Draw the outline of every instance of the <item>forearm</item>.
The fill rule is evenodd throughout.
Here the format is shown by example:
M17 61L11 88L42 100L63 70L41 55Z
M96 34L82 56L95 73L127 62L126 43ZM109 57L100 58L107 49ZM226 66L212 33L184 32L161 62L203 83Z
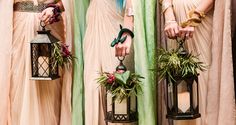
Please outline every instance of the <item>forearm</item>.
M162 8L162 12L164 15L165 21L172 21L177 20L175 18L174 11L172 5L172 0L161 0L160 3L161 1ZM171 5L171 7L167 7L166 5Z
M127 14L128 9L132 8L131 10L133 10L132 3L132 0L126 0L126 6L125 10L126 12L124 16L124 27L130 29L132 32L133 28L134 22L133 23L134 17L129 15L130 14Z
M202 12L206 13L213 8L214 4L214 0L202 0L200 5L196 8L196 11Z

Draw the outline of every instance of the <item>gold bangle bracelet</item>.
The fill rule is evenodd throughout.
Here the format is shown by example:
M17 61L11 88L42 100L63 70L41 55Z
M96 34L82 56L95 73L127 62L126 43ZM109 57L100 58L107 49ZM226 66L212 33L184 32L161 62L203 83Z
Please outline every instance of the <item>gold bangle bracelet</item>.
M203 12L198 11L194 9L194 10L189 11L188 16L190 17L188 18L193 18L194 16L195 15L200 18L204 18L205 17L205 13Z
M194 27L198 26L201 22L202 20L199 18L189 18L188 20L181 23L181 27L186 28L184 27L190 26Z

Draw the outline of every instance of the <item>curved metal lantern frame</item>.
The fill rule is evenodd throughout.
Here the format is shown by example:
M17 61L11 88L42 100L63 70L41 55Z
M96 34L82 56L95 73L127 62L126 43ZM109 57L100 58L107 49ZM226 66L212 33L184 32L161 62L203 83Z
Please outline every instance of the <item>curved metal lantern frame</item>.
M201 115L199 112L199 98L198 81L198 76L189 76L187 77L183 77L185 78L179 77L174 77L175 80L176 81L167 79L166 87L167 101L166 99L167 109L167 113L166 118L176 120L188 120L195 119L201 117ZM187 84L186 88L187 88L189 93L190 93L189 99L190 103L190 106L187 112L181 112L181 111L178 106L179 101L178 98L178 85L180 85L184 80ZM171 85L173 86L170 91L172 92L173 96L173 102L170 102L169 98L170 96L168 90L169 85ZM194 94L196 94L197 102L197 104L194 108ZM196 87L197 93L194 93L193 89L193 85L194 83L197 84ZM170 103L174 106L170 108L168 104L170 104Z

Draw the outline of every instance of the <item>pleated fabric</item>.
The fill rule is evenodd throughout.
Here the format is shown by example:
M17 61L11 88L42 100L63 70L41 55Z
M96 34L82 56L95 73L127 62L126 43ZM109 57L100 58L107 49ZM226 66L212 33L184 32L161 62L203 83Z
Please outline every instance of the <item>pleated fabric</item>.
M30 41L35 37L37 33L36 31L40 29L39 22L39 13L23 12L13 12L13 2L22 2L18 0L19 1L11 1L0 4L8 7L0 7L4 9L4 10L0 12L8 12L0 15L2 20L6 18L8 20L3 22L6 23L6 28L2 21L1 24L1 29L3 25L2 33L5 29L6 33L3 37L4 39L3 46L5 46L7 50L5 53L1 52L1 54L4 54L9 57L4 60L1 59L2 62L9 61L1 67L1 72L8 75L1 79L1 87L5 88L2 95L7 95L8 98L4 97L4 102L1 102L1 106L3 104L6 112L2 113L4 120L0 120L4 125L58 125L62 121L67 120L66 123L70 122L70 111L68 111L70 107L70 87L72 78L71 77L71 70L61 71L61 78L53 81L40 81L30 80L31 74ZM64 32L63 21L51 25L46 28L52 30L52 34L64 42ZM40 1L33 1L36 5ZM52 1L42 1L47 3ZM8 107L4 106L8 103ZM63 115L63 119L59 118ZM69 87L69 94L65 94L68 92ZM6 123L7 118L8 116L8 122ZM4 14L8 14L7 16Z
M123 16L118 9L115 0L91 0L89 6L86 19L87 28L85 33L83 49L84 59L84 77L85 99L85 125L105 125L104 116L105 112L104 111L105 99L104 97L105 91L99 87L99 84L95 81L99 76L99 72L114 72L116 67L120 63L115 56L115 49L110 46L111 42L116 38L119 31L119 25L123 23ZM126 61L125 64L128 69L132 71L133 58L132 50L130 56L126 57ZM125 124L115 124L108 123L114 125L127 125ZM129 123L126 124L129 125Z
M195 28L194 35L192 39L186 41L186 46L192 53L196 55L200 54L199 57L200 61L205 63L210 67L205 71L200 73L199 81L200 107L201 118L195 120L175 121L174 120L174 124L179 125L235 125L235 118L234 87L233 78L232 55L232 48L230 14L231 13L230 6L230 0L216 0L215 3L214 12L210 11L199 26ZM173 0L174 9L177 21L179 23L187 19L187 15L189 11L195 8L200 4L201 0L192 0L188 1L180 0ZM171 49L177 46L175 41L167 40L167 48ZM168 124L165 119L166 112L162 112L162 123L160 123L164 125ZM173 124L170 121L169 124Z
M207 121L209 125L213 124L218 125L236 125L236 111L235 107L234 86L233 70L232 49L232 41L231 26L232 28L231 20L232 16L231 15L231 0L215 0L215 7L213 19L213 25L212 48L212 66L210 69L210 74L209 78L210 78L208 93L208 103L207 112L208 118L207 116Z
M84 125L85 123L84 118L85 120L84 113L84 88L83 71L84 67L83 52L83 40L85 32L86 26L86 24L85 24L87 8L89 3L89 0L75 0L74 3L74 28L74 34L73 51L75 55L77 58L74 62L73 75L73 79L72 98L72 125Z
M199 57L200 61L204 62L207 66L211 66L211 61L212 57L211 54L212 46L211 48L212 40L212 25L213 13L211 12L210 11L199 26L195 28L194 35L192 39L186 41L186 48L195 55L199 55ZM199 78L199 103L200 107L201 118L197 119L198 120L180 121L175 121L175 124L180 124L178 125L191 124L191 125L198 124L207 125L206 118L207 98L207 93L209 81L209 70L203 72L201 72ZM176 19L179 24L187 19L188 12L195 8L200 4L201 0L192 0L188 1L180 0L174 0L173 3L174 7L174 11L176 14ZM176 41L168 41L167 45L169 49L176 48Z
M6 125L11 123L7 122L11 120L9 119L8 119L10 115L10 99L9 95L10 89L10 78L11 58L11 49L13 26L12 27L13 21L13 0L1 0L0 3L0 28L1 34L0 32L1 43L0 50L0 54L1 60L0 58L1 63L0 68L0 92L1 90L0 99L1 99L0 102L0 125Z
M135 36L134 40L135 62L135 72L145 77L143 81L143 93L138 96L138 101L139 121L139 125L156 125L157 123L156 100L156 73L151 70L151 69L155 69L156 65L156 59L155 61L156 53L156 28L155 17L156 15L155 10L157 1L155 0L135 0L133 1L134 13L134 32Z

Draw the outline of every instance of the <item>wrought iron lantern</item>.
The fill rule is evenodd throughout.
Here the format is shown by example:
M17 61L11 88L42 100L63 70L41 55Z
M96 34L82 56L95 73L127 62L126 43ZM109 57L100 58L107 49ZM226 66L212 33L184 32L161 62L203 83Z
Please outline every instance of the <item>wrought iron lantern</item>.
M31 41L31 62L32 80L53 80L59 78L59 68L54 57L53 58L53 53L54 47L53 43L58 42L60 41L50 33L50 30L46 30L45 27L45 26L41 21L40 23L41 28L42 26L42 30L41 31L37 31L38 33L36 37Z
M166 118L170 119L179 120L184 120L195 119L201 117L200 113L199 112L199 102L198 83L198 75L187 75L186 77L176 76L174 76L174 80L170 78L167 78L166 88L167 102L167 113ZM188 53L183 46L184 41L180 41L182 42L179 42L179 52L181 55L182 56L186 56Z
M112 97L112 95L106 92L105 97L105 120L107 124L108 122L115 123L128 123L135 122L138 120L137 113L137 99L136 95L131 96L125 99L121 102L120 101L115 99L115 97ZM120 62L120 64L116 67L116 71L123 72L125 72L127 69L123 63L124 58L122 59L118 58Z

